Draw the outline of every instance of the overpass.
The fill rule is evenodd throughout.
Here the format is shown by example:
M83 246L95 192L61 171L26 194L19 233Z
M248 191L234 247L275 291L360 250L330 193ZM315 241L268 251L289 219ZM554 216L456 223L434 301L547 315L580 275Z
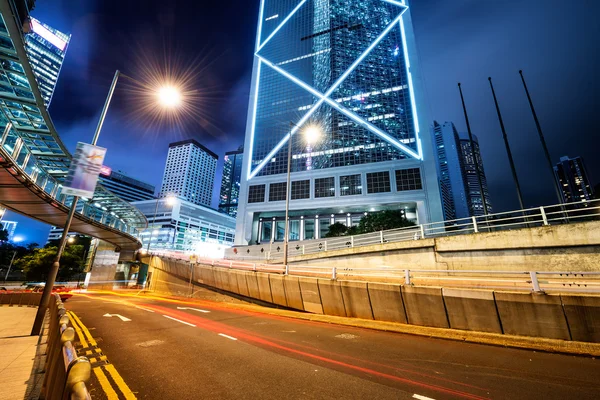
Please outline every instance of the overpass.
M61 141L45 106L26 52L23 37L27 16L23 10L13 7L14 3L9 0L0 0L0 35L1 39L0 54L0 205L18 213L55 226L64 226L73 197L62 193L62 183L67 174L72 156ZM75 214L71 230L97 238L116 246L117 250L131 252L140 248L141 244L136 237L138 230L147 228L147 221L144 215L128 203L104 188L99 183L92 199L82 198Z

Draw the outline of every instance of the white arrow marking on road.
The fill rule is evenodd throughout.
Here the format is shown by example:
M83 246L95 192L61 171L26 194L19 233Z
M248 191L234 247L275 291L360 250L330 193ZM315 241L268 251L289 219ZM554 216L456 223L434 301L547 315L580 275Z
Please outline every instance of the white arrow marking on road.
M210 311L193 308L187 307L177 307L177 309L182 310L194 310L203 313L210 313Z
M120 318L122 321L127 322L131 321L132 320L119 314L111 314L107 313L102 316L107 317L112 317L114 316Z
M412 397L419 400L435 400L435 399L428 397L416 394L415 395L414 393Z

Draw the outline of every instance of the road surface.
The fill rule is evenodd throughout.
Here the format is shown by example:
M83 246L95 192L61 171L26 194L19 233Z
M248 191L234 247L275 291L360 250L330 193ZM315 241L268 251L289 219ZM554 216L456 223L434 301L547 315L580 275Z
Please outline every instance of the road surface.
M200 301L193 304L152 298L101 294L75 295L66 305L80 320L82 328L86 327L104 356L96 359L94 366L103 365L104 373L95 374L90 386L94 399L130 398L152 399L459 399L600 399L600 363L593 358L553 354L444 340L294 319L230 308L224 296L218 301ZM110 373L118 370L118 377Z

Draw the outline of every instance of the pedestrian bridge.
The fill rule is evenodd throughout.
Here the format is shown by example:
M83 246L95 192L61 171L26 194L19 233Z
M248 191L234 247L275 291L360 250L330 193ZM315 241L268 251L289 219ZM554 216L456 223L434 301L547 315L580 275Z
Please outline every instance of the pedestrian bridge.
M24 46L22 17L17 16L7 1L0 3L0 34L3 40L0 49L0 205L18 213L55 226L64 226L73 197L62 194L62 183L67 174L72 157L61 140L46 109ZM94 237L115 245L118 250L132 251L140 248L141 244L136 237L138 230L147 228L147 220L140 211L104 188L99 183L92 199L82 198L75 214L70 230Z

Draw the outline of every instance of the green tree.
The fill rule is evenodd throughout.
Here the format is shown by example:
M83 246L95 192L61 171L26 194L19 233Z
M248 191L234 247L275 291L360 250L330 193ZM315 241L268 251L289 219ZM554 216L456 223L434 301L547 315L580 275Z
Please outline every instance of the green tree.
M382 211L371 213L363 217L359 222L358 229L361 233L367 233L405 227L416 226L413 222L407 220L401 210L386 210Z
M57 255L57 247L51 246L47 246L43 248L38 248L15 261L15 267L24 271L27 280L38 281L45 280L48 272ZM62 255L57 280L68 280L74 275L82 272L84 267L83 255L85 250L83 245L68 245L65 249Z
M329 226L329 229L325 237L337 237L345 235L347 231L347 226L339 222L337 222Z

